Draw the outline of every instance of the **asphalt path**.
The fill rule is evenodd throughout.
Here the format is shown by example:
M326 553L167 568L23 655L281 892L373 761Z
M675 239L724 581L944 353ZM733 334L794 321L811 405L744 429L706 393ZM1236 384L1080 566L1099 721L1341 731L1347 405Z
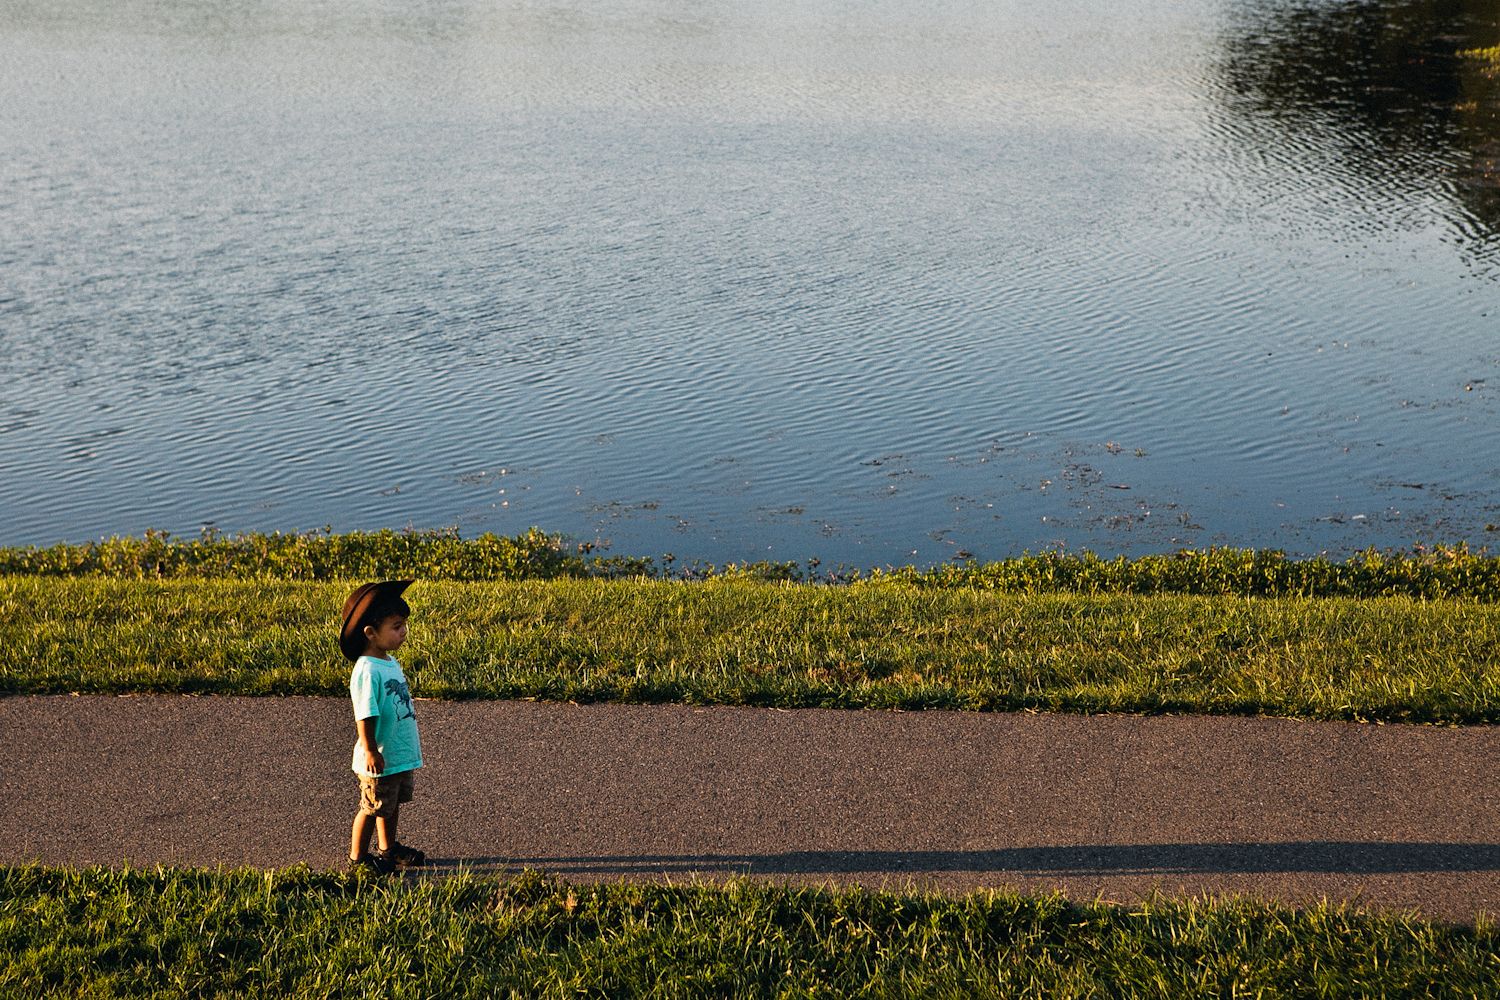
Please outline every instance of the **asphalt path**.
M1465 922L1500 911L1500 794L1494 784L1500 729L1313 723L1275 719L801 710L500 702L417 702L426 765L401 819L401 840L425 849L443 871L541 869L570 880L715 879L737 874L786 881L965 890L988 886L1130 902L1158 890L1173 895L1240 893L1301 904L1324 898ZM0 862L342 867L358 791L349 767L354 731L347 699L150 696L0 698Z

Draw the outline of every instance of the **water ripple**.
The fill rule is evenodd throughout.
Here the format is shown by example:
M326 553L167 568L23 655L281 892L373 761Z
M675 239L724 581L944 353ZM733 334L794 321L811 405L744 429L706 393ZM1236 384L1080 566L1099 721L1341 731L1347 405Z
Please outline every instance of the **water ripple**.
M11 543L162 528L438 525L511 531L536 523L636 549L726 558L769 552L873 562L1019 550L1057 541L1141 550L1226 540L1307 549L1409 541L1415 526L1493 523L1497 357L1489 332L1500 309L1500 215L1482 166L1496 95L1476 76L1455 75L1451 42L1500 29L1474 4L1453 15L1394 0L1378 24L1363 5L1133 3L1102 9L801 3L673 10L626 0L599 5L291 3L219 10L144 0L0 12L0 123L10 138L0 175L0 375L11 389L0 413L0 519ZM1400 481L1444 482L1464 511L1435 496L1391 495ZM477 485L466 474L525 467L525 487ZM1330 521L1349 509L1396 509L1411 516ZM1411 49L1427 62L1380 61Z

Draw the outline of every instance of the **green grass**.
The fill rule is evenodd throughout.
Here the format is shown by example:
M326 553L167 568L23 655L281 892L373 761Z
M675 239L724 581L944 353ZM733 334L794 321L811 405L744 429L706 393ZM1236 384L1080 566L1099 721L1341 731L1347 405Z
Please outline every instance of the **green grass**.
M78 870L32 867L0 868L0 995L34 997L228 996L531 997L611 996L964 997L1474 997L1500 994L1500 936L1492 926L1456 927L1332 906L1298 910L1242 900L1157 901L1124 907L989 891L961 897L731 883L726 886L566 885L531 873L515 878L469 876L384 882L310 871Z
M1500 722L1500 605L1480 601L1053 593L1025 594L881 581L834 587L729 579L697 582L562 580L513 582L418 582L407 594L414 607L411 638L400 654L418 696L442 698L524 698L833 707L1179 712L1458 723ZM345 694L348 668L333 644L337 613L352 583L272 580L140 580L24 576L0 578L0 693L177 692L233 694Z
M1023 593L1168 593L1255 596L1448 597L1500 601L1500 559L1464 545L1416 547L1410 552L1365 551L1345 561L1293 559L1276 550L1224 549L1194 550L1132 558L1049 552L988 562L953 563L930 568L824 568L819 563L677 564L672 558L604 557L535 528L511 538L485 534L464 540L453 530L333 534L325 532L224 535L211 532L183 540L163 533L37 548L0 548L0 575L100 576L124 579L200 578L207 579L314 580L407 577L431 580L605 579L741 579L833 583L891 579L925 589L979 589Z
M1500 45L1484 48L1474 48L1459 50L1458 55L1462 58L1474 60L1500 66Z

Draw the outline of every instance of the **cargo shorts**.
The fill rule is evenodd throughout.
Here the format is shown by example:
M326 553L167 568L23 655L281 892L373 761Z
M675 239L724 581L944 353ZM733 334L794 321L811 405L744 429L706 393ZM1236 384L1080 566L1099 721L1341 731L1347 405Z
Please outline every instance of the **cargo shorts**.
M412 801L414 784L414 769L393 774L374 777L358 774L360 793L360 814L390 819L396 815L400 804Z

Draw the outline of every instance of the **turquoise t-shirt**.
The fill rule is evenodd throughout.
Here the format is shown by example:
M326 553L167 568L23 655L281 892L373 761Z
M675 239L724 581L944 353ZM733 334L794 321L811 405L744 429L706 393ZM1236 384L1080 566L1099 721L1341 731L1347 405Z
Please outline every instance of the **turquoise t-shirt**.
M356 720L375 718L376 748L384 758L384 776L420 768L422 763L414 705L403 670L398 662L392 658L361 656L351 670L350 693ZM361 775L373 776L364 767L364 752L356 739L352 760L352 769Z

